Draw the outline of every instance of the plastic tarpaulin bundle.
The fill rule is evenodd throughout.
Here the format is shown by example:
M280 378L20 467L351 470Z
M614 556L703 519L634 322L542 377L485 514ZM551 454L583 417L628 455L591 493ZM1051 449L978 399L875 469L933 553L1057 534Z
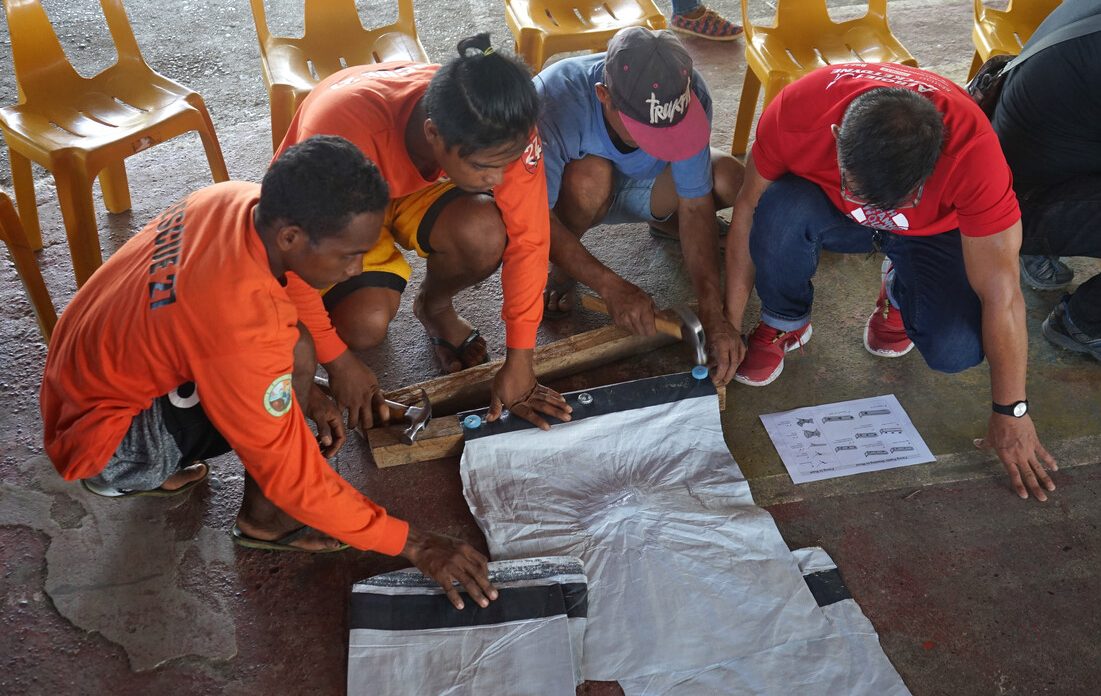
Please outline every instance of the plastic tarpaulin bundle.
M881 649L866 618L860 626L871 640L831 641L843 632L831 614L820 607L769 514L754 504L748 485L724 443L713 386L688 375L675 375L607 387L569 396L574 419L544 432L512 419L468 430L461 468L466 498L487 539L492 558L564 555L581 557L589 583L589 605L582 670L584 679L620 682L628 694L793 693L900 694L908 692ZM738 672L737 661L748 660L754 667L734 689L707 687Z
M489 563L490 579L499 591L499 598L484 609L469 601L461 612L455 609L435 581L412 569L377 576L354 585L351 598L348 676L348 696L402 696L410 694L446 694L450 696L507 693L522 696L573 696L580 679L580 661L587 606L587 585L579 558L555 557Z

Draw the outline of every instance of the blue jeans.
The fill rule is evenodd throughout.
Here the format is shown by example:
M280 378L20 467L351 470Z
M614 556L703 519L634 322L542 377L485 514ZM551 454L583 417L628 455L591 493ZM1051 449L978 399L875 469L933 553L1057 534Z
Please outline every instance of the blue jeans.
M967 280L958 230L931 236L904 236L859 225L841 213L816 184L790 174L772 183L762 196L755 213L750 239L750 252L756 267L756 289L762 303L762 322L779 330L794 330L809 322L814 295L813 281L822 249L840 253L868 253L882 249L894 264L894 276L889 292L892 305L899 307L906 332L932 369L953 374L979 364L983 359L981 332L981 303Z
M693 11L701 5L700 0L672 0L672 14L678 14L682 15L687 14Z

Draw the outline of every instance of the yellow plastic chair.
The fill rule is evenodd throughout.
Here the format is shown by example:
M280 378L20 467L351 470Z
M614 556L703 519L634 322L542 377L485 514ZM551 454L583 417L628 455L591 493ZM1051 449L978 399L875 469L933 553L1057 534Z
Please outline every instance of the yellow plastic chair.
M32 249L11 201L5 192L0 191L0 239L6 246L14 261L17 272L24 284L25 288L36 314L40 330L46 342L50 340L57 318L51 298L45 285Z
M398 20L392 24L367 30L363 27L354 0L305 0L304 35L300 38L273 36L268 29L264 0L250 0L259 43L263 77L269 96L271 115L273 150L280 145L298 106L318 82L348 66L394 61L428 62L428 57L418 37L415 24L413 0L398 0Z
M143 60L120 0L99 0L118 53L118 62L92 78L81 77L69 62L39 0L4 0L19 93L19 104L0 109L0 129L9 148L15 194L29 241L38 250L42 244L30 162L36 162L54 175L78 286L102 263L92 192L93 181L98 174L107 210L115 214L130 209L130 197L124 161L129 156L181 134L196 130L200 135L215 182L229 179L210 117L200 96L152 70Z
M892 33L886 20L886 0L869 0L867 13L862 17L838 23L831 20L824 0L778 0L774 27L755 26L749 23L746 0L742 0L742 15L745 34L747 67L733 135L732 154L741 157L747 150L749 135L762 83L764 87L764 107L787 85L813 70L827 65L858 62L895 62L917 67L917 62Z
M1004 11L995 10L985 6L982 0L974 0L974 22L972 32L972 40L976 49L968 76L969 82L985 61L996 55L1017 55L1042 21L1060 4L1061 0L1011 0Z
M534 72L538 72L549 57L557 53L587 50L594 52L605 51L610 38L621 29L633 26L644 26L654 30L666 28L666 18L651 0L505 0L506 22L516 42L516 53L524 59Z

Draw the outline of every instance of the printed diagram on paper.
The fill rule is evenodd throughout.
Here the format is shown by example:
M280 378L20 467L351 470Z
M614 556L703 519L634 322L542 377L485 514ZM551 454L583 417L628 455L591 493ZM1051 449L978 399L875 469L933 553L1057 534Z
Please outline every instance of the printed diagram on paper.
M780 413L761 415L761 419L792 479L796 484L935 461L933 456L894 394L804 408Z

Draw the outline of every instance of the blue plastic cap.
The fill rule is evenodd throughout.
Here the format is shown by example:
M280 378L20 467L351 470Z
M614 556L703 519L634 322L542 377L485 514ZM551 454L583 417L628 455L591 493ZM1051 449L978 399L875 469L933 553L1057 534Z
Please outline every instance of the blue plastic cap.
M468 429L474 429L479 428L482 424L482 420L480 416L473 414L466 416L463 420L463 426Z
M707 367L702 365L698 365L692 368L691 374L694 378L698 380L702 380L708 378L709 374L709 371Z

